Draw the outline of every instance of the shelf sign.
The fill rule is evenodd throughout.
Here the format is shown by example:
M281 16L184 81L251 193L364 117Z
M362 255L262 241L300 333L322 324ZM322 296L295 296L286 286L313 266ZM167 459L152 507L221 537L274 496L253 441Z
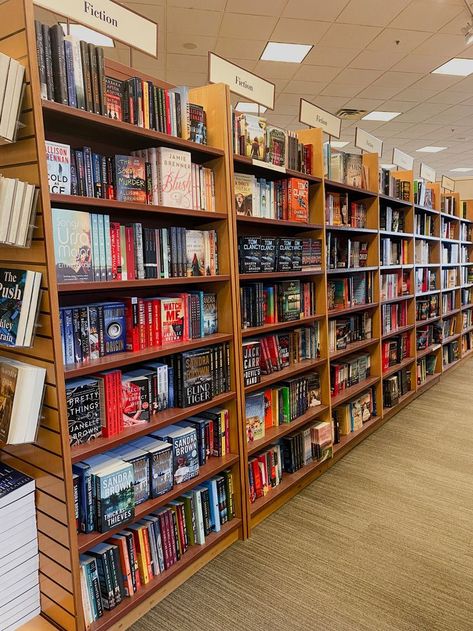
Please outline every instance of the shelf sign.
M158 28L156 23L125 7L111 0L60 0L33 0L34 4L87 26L97 31L134 48L156 57L158 52Z
M453 192L455 191L455 181L447 176L443 175L441 181L441 187L446 190Z
M377 153L380 158L382 154L383 145L383 141L362 129L357 126L355 136L355 147L365 151L373 153Z
M299 121L311 127L320 128L324 132L329 135L336 138L340 138L341 132L341 119L334 115L302 98L300 100Z
M275 88L274 84L209 51L209 83L223 83L229 85L230 91L251 101L274 110Z
M405 170L412 170L414 163L414 158L394 147L393 149L392 163L401 168Z
M420 166L420 177L425 180L432 182L435 182L435 176L436 178L435 170L431 167L425 164L426 163L421 163Z

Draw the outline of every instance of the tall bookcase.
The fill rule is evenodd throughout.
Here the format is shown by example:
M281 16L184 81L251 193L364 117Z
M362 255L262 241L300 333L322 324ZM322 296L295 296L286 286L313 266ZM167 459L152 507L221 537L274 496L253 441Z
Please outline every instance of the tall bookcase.
M37 65L33 6L31 0L6 0L0 4L0 51L17 59L27 67L27 83L18 142L0 149L0 168L4 175L25 180L41 188L33 243L29 249L0 248L1 266L33 269L43 274L43 290L37 332L33 347L0 352L45 367L47 384L39 432L34 444L0 447L0 459L35 477L40 561L41 601L43 615L67 631L85 630L80 583L79 554L108 537L108 533L76 534L71 464L219 404L230 411L231 454L210 460L202 467L198 478L175 487L171 493L137 506L137 519L217 473L230 468L233 474L236 516L217 533L210 534L204 546L193 546L177 563L92 625L91 629L125 628L211 559L239 538L251 536L251 529L336 462L364 438L438 380L442 372L458 362L443 366L441 347L459 339L462 359L473 352L473 289L471 274L473 259L473 201L460 205L457 195L454 214L440 213L440 187L433 185L437 207L428 209L378 193L378 157L372 153L362 156L370 177L365 191L324 178L321 130L307 129L297 132L300 141L313 147L313 174L307 175L292 171L280 172L233 154L229 89L217 84L191 90L192 101L206 107L209 145L200 145L41 99ZM70 449L64 384L68 378L88 375L104 369L132 366L136 363L221 342L229 342L231 350L231 390L207 403L186 409L174 408L154 415L149 425ZM88 210L125 221L137 220L153 227L179 226L216 229L219 243L219 275L210 277L62 284L56 282L51 209L56 207ZM112 154L161 145L191 151L193 160L211 167L216 175L216 213L49 194L44 139L80 146L89 145L99 152ZM58 315L60 306L81 304L127 293L145 296L191 286L211 290L217 294L219 329L216 335L173 346L111 356L76 368L64 368ZM371 387L376 393L377 413L358 430L343 437L326 460L309 464L295 473L284 475L282 483L251 505L249 501L248 461L275 441L318 420L330 420L334 409ZM321 404L292 422L269 429L262 440L246 443L245 396L287 378L306 374L314 369L320 374ZM309 219L308 224L238 216L234 204L234 173L250 173L271 180L294 176L309 180ZM242 328L240 290L247 282L285 278L313 280L316 292L316 313L302 320L250 328ZM244 388L241 347L248 339L317 322L320 330L320 356L264 378L261 384ZM322 240L322 270L248 275L239 273L237 243L241 235L310 237ZM353 274L360 270L328 270L326 264L328 235L343 234L367 242L367 266L360 269L373 273L373 299L371 303L333 312L328 309L327 283L331 278ZM428 317L428 324L456 317L455 337L417 352L416 333L427 322L416 319L416 302L427 296L439 296L454 291L454 308ZM350 200L365 201L368 218L366 228L342 228L326 224L325 195L328 191L347 193ZM338 351L329 351L329 327L333 318L366 312L372 315L371 337ZM332 398L331 365L360 351L369 353L371 370L369 378ZM394 373L405 368L411 368L411 388L393 408L384 406L382 383ZM410 335L410 354L401 363L383 371L382 343L403 331ZM456 264L458 283L453 290L441 286L443 276L442 245L459 244L461 257ZM381 241L386 238L406 240L407 261L400 265L380 265ZM383 332L383 307L401 302L407 305L407 323L393 331ZM405 272L409 292L390 298L381 297L380 288L384 274ZM166 87L165 83L114 62L107 61L107 75L122 79L137 75ZM386 230L380 221L387 207L397 208L403 217L403 232ZM429 354L435 358L435 372L417 385L415 363ZM415 292L415 275L419 267L433 271L436 288ZM434 218L432 234L415 234L415 216L424 213ZM415 246L420 239L431 244L428 263L416 264ZM442 239L441 220L453 224L449 239ZM413 182L412 172L399 172L394 176Z

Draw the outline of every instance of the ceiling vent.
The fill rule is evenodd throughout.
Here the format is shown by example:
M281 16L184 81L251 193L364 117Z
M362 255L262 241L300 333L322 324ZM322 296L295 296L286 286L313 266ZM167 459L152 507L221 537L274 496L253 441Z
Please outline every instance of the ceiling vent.
M336 112L336 116L343 120L358 120L362 118L368 112L365 110L354 109L346 108L342 108Z

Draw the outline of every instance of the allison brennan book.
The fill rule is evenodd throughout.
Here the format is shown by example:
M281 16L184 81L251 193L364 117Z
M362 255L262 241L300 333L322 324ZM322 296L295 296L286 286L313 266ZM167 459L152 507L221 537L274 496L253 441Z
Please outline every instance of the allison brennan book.
M117 201L133 202L147 204L146 181L146 169L145 160L137 157L117 155L115 158L116 188L116 197Z
M46 151L49 189L50 193L54 194L71 195L71 163L70 146L65 144L50 141L46 141Z
M31 346L34 338L36 317L37 316L42 273L29 270L0 268L0 345L11 347L27 347Z

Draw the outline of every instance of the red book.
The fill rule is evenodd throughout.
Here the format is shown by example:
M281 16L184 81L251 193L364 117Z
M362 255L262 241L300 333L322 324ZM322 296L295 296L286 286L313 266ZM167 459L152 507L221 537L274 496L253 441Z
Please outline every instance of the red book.
M160 318L161 340L163 345L188 341L189 339L189 324L188 301L188 294L173 294L173 295L165 297L159 299L160 307Z
M122 280L121 259L120 236L120 224L116 222L111 222L110 225L111 251L111 261L112 265L111 269L112 275L112 280Z
M382 352L382 364L383 372L385 372L389 367L389 342L385 341L383 341Z
M145 302L141 297L138 301L138 315L139 319L138 323L139 335L140 350L146 349L148 345L147 343L146 310L145 306Z
M279 353L276 336L272 335L267 338L267 344L272 366L274 371L277 371L281 369L279 358Z
M150 547L148 525L149 527L149 522L138 522L142 527L142 531L144 546L145 559L150 579L153 575L151 554Z
M124 428L123 408L122 397L122 375L120 370L116 370L115 383L116 418L115 420L117 429L117 433L121 433Z
M115 535L106 541L112 545L116 545L118 548L120 559L120 568L117 568L122 574L126 597L134 594L128 551L126 540L123 535Z
M254 484L254 489L256 498L262 497L264 493L263 492L263 486L261 472L258 461L256 458L249 461L252 467Z
M126 256L127 276L128 280L136 280L135 263L135 257L134 236L133 227L129 226L125 226L126 248Z
M172 556L170 548L170 544L167 527L167 522L165 514L165 509L162 509L154 514L158 517L161 535L163 552L165 570L172 566Z
M273 389L269 388L264 391L265 415L265 428L267 429L273 427L273 421L272 398L272 390Z
M175 535L173 518L172 517L172 512L169 508L166 511L166 522L170 543L170 547L172 555L172 564L176 563L178 559Z
M225 438L226 454L227 454L231 453L230 442L230 434L229 417L229 413L228 409L224 409L223 412L224 416L225 430Z
M263 495L266 495L268 490L268 472L266 452L257 456L258 463L261 474L261 478L263 491Z
M171 133L171 118L170 103L170 99L169 94L167 89L164 90L165 104L165 117L166 129L166 133L170 135Z
M125 306L126 337L126 350L129 351L135 352L140 350L139 306L139 299L136 297L127 297L123 299Z

